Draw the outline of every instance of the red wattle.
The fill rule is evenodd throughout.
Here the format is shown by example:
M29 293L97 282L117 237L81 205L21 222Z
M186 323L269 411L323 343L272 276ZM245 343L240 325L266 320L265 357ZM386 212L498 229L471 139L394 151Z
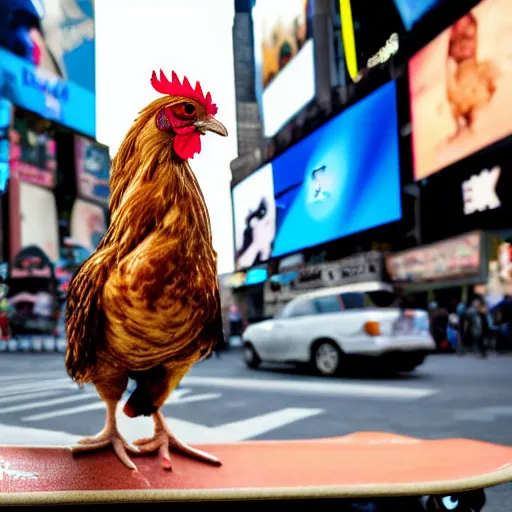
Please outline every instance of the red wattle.
M175 135L174 140L174 149L178 156L184 160L192 159L195 154L199 154L201 150L201 146L200 133L196 131L190 134L182 135Z

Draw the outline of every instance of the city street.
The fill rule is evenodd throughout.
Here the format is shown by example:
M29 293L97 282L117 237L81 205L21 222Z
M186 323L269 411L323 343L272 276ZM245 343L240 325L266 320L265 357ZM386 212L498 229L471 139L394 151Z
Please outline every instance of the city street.
M470 355L463 358L453 355L433 356L413 374L390 378L323 378L297 373L288 368L269 366L256 371L245 368L239 350L234 349L218 360L214 357L198 364L183 381L163 409L175 434L190 442L225 442L249 439L280 439L337 436L360 430L377 430L427 438L464 437L512 445L512 377L510 356L492 356L484 361ZM102 428L104 419L104 406L92 386L81 390L65 375L62 354L47 354L1 353L0 358L0 444L63 445L72 443L84 435L94 434ZM120 413L120 430L129 440L151 433L151 421L146 418L131 420ZM489 512L508 512L512 500L512 484L489 491Z

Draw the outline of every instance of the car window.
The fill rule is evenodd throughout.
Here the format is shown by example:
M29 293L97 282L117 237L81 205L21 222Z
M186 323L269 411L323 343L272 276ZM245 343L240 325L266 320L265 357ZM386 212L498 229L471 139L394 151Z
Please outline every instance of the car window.
M342 306L339 295L332 295L328 296L324 296L315 298L315 304L318 314L323 314L334 313L342 311Z
M289 303L285 305L276 316L276 318L285 318L289 317L293 306L293 304Z
M397 307L398 299L396 295L392 292L384 290L376 290L378 291L362 292L354 292L342 294L341 299L343 303L344 309L348 309L379 308Z
M363 309L365 306L365 294L358 292L350 292L341 294L341 300L343 305L343 309L349 310L350 309Z
M290 317L297 317L316 314L316 311L312 301L308 300L301 300L301 301L293 304L287 316Z
M377 290L379 291L366 292L366 303L368 307L388 308L389 307L398 307L400 301L395 293L389 291L383 290Z

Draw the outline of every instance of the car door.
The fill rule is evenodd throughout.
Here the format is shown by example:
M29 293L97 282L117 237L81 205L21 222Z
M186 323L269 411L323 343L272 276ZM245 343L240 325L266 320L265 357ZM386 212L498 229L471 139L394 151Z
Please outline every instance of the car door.
M283 315L275 321L275 327L276 351L275 355L276 361L287 361L300 360L301 347L307 343L309 332L308 324L310 324L312 315L317 314L312 300L305 298L301 298L289 304L287 309L283 311Z
M288 312L291 310L292 304L288 302L272 320L266 321L256 325L257 329L257 336L251 340L256 346L257 351L262 359L267 361L271 361L275 360L276 354L279 354L280 350L279 346L280 334L284 326L282 320L288 317Z

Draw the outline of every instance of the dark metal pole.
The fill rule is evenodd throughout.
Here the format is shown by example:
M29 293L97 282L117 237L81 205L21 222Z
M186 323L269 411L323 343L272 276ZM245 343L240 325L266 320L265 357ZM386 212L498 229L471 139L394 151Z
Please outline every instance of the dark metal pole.
M313 6L313 23L315 74L316 97L318 103L322 109L329 113L332 107L332 98L331 93L333 76L332 74L334 66L334 50L332 4L331 0L315 0Z

